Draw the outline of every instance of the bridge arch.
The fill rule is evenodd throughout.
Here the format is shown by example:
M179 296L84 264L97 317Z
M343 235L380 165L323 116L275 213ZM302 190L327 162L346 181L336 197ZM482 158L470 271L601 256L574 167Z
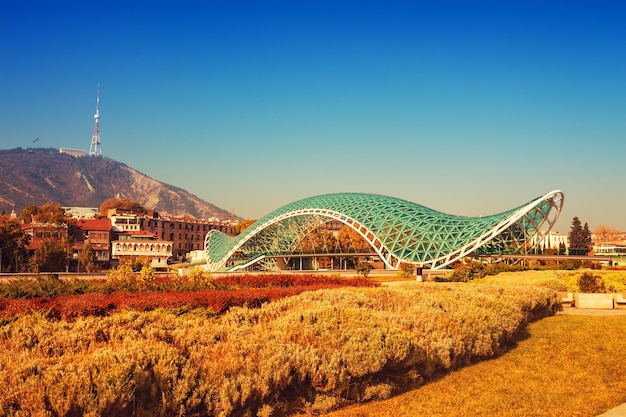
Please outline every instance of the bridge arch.
M228 262L236 259L239 265L248 265L266 257L292 254L298 256L293 251L302 238L310 231L329 221L334 220L351 227L362 236L390 269L397 269L404 263L440 270L461 258L475 252L489 253L522 251L527 249L534 235L542 231L548 232L554 225L560 213L564 200L563 192L555 190L518 207L502 213L481 217L467 217L445 214L406 200L374 194L344 193L322 195L301 200L288 204L270 213L257 221L235 238L213 229L205 236L205 252L208 268L213 271L224 270Z

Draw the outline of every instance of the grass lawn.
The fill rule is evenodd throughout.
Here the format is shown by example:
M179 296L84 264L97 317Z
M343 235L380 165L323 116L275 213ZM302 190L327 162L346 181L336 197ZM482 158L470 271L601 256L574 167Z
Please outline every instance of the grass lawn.
M388 400L349 407L328 415L335 417L388 416L392 417L411 416L575 416L596 416L626 401L626 316L601 316L559 315L541 320L528 326L526 337L514 348L500 357L452 372L419 388L397 396Z

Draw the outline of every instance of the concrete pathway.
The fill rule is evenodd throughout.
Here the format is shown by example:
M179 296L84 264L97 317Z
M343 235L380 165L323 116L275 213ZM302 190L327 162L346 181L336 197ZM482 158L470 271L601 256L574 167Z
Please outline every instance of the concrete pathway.
M626 403L625 403L606 412L598 416L599 417L625 417L626 415Z

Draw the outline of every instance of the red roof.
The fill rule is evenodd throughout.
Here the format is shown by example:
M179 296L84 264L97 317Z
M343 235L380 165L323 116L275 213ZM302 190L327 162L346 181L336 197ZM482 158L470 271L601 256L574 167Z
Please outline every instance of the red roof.
M82 230L89 231L108 231L112 230L111 220L108 218L103 218L99 219L82 219L77 221L77 227Z

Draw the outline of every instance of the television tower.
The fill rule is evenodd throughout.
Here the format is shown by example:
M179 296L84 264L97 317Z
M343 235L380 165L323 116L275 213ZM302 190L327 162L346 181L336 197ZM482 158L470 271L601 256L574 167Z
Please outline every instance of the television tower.
M99 105L100 85L98 84L97 96L96 107L96 111L94 115L95 122L94 129L89 152L89 156L101 156L102 154L100 144L99 119L100 118L99 111Z

